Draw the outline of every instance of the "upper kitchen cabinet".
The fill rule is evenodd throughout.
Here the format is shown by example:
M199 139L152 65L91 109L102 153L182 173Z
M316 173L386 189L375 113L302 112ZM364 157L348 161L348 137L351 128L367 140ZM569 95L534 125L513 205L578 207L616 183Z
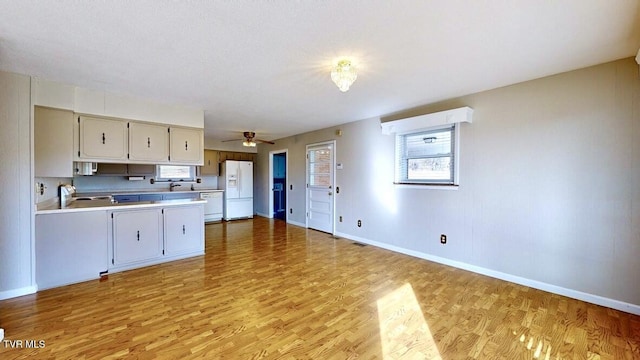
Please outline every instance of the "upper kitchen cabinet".
M168 126L133 122L129 122L129 160L159 163L167 163L169 158L169 137Z
M215 150L204 150L204 165L200 167L200 175L208 175L219 176L219 152Z
M111 161L126 162L127 158L127 122L114 119L87 117L89 116L79 116L79 159L83 161L109 162Z
M240 153L241 161L250 161L255 162L255 153Z
M34 143L35 177L72 177L74 173L73 170L73 134L74 116L72 111L60 110L36 106L34 116Z
M221 163L227 160L247 161L251 161L255 162L256 160L256 154L254 153L240 152L224 151L220 151L219 158L219 162Z
M204 131L201 129L174 127L170 127L170 162L173 163L182 164L203 165L204 161L203 157L204 141Z

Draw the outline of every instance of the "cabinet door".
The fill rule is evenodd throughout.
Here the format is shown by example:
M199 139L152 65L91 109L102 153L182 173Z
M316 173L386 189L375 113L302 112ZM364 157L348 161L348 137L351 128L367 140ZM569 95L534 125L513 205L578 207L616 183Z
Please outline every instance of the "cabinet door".
M219 174L218 155L219 157L218 151L214 150L204 150L204 165L200 169L200 175L211 175L218 176Z
M126 203L137 202L141 201L139 195L133 194L129 195L115 195L113 196L114 200L118 202L119 203Z
M202 252L204 249L204 222L203 205L196 206L164 208L164 221L165 243L166 255L174 255L195 252Z
M96 175L107 176L126 176L128 173L128 168L127 164L107 163L98 163Z
M144 124L146 123L129 122L129 160L147 161L157 163L161 163L168 162L169 152L169 138L168 127L164 125Z
M160 210L156 209L144 210L113 212L113 265L121 265L157 258L162 256L162 219Z
M170 130L170 163L179 163L203 165L203 130L197 129L178 128L172 127Z
M195 199L199 197L200 193L196 192L179 192L181 193L164 194L163 196L163 200L169 200L188 199Z
M73 112L54 109L44 108L36 106L34 117L34 145L35 177L73 177L73 131L74 119Z
M86 117L80 116L80 158L88 160L127 160L127 123L120 120Z
M153 176L155 175L156 167L155 165L137 164L128 164L128 175L133 176Z
M160 201L163 199L163 195L161 194L140 194L139 197L139 201Z

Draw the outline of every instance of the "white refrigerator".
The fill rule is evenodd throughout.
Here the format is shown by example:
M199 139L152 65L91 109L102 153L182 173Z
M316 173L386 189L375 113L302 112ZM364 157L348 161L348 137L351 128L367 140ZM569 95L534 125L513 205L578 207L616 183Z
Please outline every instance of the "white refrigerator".
M244 161L226 160L221 165L219 181L219 188L224 190L224 207L223 216L224 220L229 220L243 218L252 218L254 213L253 204L253 162L249 161Z

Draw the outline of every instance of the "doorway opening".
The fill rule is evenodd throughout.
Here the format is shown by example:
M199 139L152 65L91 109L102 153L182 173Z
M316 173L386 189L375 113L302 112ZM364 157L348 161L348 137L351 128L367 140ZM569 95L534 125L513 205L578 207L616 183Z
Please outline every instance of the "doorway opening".
M270 214L272 218L287 221L287 151L285 150L276 151L270 152L270 170L271 176L270 178L272 195L269 202Z

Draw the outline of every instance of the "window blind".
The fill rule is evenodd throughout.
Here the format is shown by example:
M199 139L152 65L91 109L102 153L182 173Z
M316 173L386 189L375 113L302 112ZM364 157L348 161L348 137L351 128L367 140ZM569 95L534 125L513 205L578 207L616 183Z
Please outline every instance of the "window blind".
M455 177L455 123L444 127L401 135L397 135L396 148L397 173L396 178L399 183L453 184Z

